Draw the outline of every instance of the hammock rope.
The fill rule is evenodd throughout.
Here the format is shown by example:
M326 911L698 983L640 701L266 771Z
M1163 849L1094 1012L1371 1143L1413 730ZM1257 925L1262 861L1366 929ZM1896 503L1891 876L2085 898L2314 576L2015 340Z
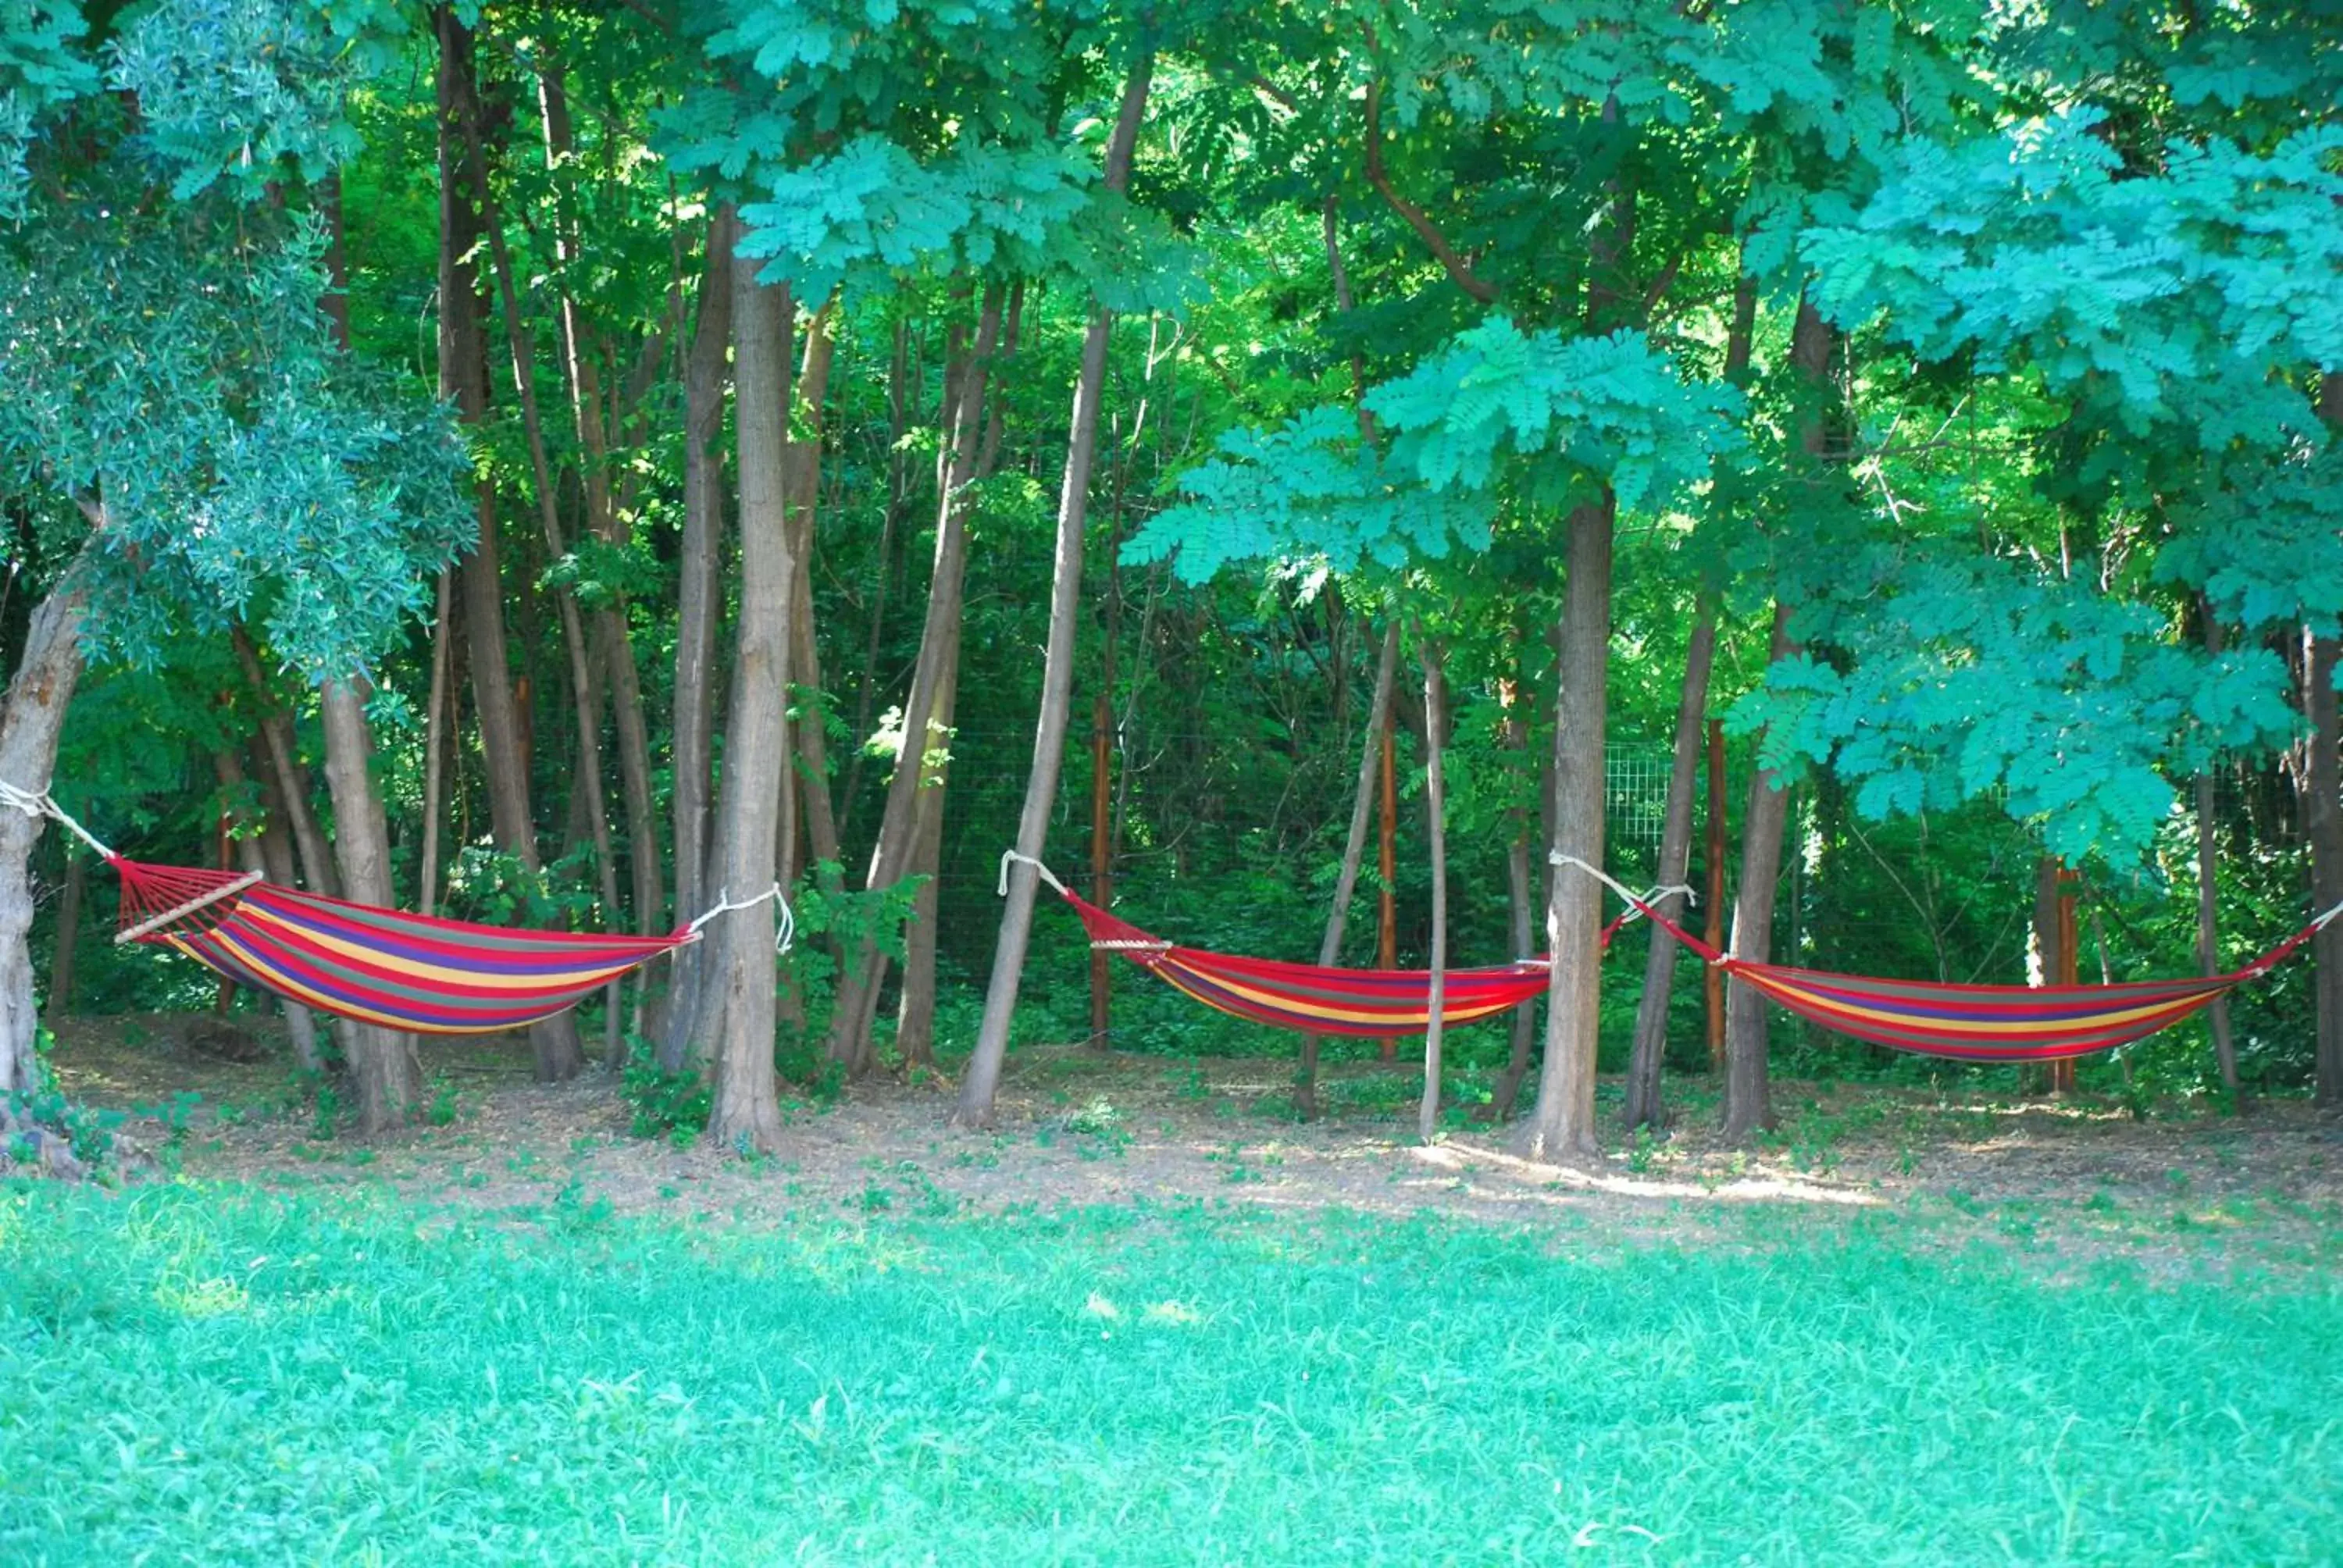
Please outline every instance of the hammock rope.
M121 879L122 896L116 940L168 948L237 984L344 1018L403 1031L438 1034L491 1033L520 1028L562 1012L636 968L702 938L704 926L719 916L773 900L778 909L776 951L786 951L794 935L795 919L779 884L738 902L720 889L716 906L665 935L638 936L538 930L422 916L278 886L260 874L149 864L120 856L86 830L48 796L0 780L0 806L58 822L105 859Z
M2318 915L2297 932L2242 969L2214 976L2094 985L2038 987L1881 980L1737 959L1713 948L1586 861L1556 853L1552 861L1594 876L1709 963L1800 1016L1855 1038L1906 1052L1981 1061L2017 1062L2063 1060L2122 1046L2182 1021L2228 991L2268 973L2343 913L2343 903Z

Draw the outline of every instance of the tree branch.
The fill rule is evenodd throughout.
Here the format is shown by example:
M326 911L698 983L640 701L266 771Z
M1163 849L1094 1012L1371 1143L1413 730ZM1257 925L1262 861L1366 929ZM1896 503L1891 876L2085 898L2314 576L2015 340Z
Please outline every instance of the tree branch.
M1499 294L1495 286L1475 276L1468 260L1454 249L1423 211L1397 192L1384 167L1380 117L1381 83L1370 83L1365 98L1365 178L1394 213L1418 235L1443 266L1451 280L1479 303L1493 304Z

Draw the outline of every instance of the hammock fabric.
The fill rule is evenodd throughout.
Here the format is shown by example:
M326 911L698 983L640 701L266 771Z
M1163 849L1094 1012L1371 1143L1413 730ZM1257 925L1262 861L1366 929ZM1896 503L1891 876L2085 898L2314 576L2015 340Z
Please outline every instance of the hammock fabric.
M2298 950L2337 911L2320 917L2247 967L2217 976L2086 986L2037 987L1887 980L1737 960L1716 950L1630 893L1627 901L1706 961L1800 1016L1850 1036L1897 1050L1977 1061L2031 1062L2073 1058L2124 1045L2183 1021L2230 990L2262 976Z
M1118 952L1200 1002L1242 1019L1315 1034L1373 1038L1396 1037L1425 1032L1430 1020L1430 970L1342 969L1222 954L1166 942L1061 888L1061 895L1081 919L1094 949ZM1501 1014L1545 992L1550 980L1546 960L1534 958L1502 966L1446 970L1442 1016L1446 1028ZM1603 931L1604 945L1625 918Z
M175 949L231 980L337 1016L406 1031L442 1034L489 1033L519 1028L561 1012L627 971L697 938L689 927L658 938L522 930L403 913L284 888L248 874L145 864L108 854L124 887L117 940Z

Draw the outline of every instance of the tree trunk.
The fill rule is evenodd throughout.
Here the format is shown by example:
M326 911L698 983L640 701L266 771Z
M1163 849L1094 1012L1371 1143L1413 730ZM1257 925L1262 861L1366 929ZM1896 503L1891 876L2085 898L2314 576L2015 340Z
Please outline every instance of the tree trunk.
M563 73L557 58L540 55L539 104L548 173L557 183L554 224L556 252L564 272L557 315L562 362L571 402L588 532L614 548L625 542L613 499L608 438L599 373L568 274L578 264L580 246L562 172L575 152ZM649 731L625 608L622 603L598 605L589 616L593 654L608 681L628 829L628 865L637 930L647 934L660 928L665 905L650 782ZM598 729L599 705L585 706L590 692L580 690L580 726ZM610 863L612 849L606 827L597 837L598 851Z
M2214 778L2209 768L2194 780L2194 803L2198 879L2197 951L2201 973L2208 979L2222 972L2218 940L2217 831ZM2242 1109L2235 1040L2225 997L2216 996L2207 1011L2222 1081L2231 1094L2233 1109ZM2207 652L2216 657L2223 651L2224 635L2208 602L2200 598L2199 608Z
M784 500L786 417L792 307L788 287L760 286L751 266L732 269L740 540L739 613L719 819L723 888L730 899L749 900L772 883L784 747L785 685L794 583ZM775 910L768 900L724 915L710 926L698 1034L714 1068L710 1135L721 1147L769 1151L779 1144L780 1126L775 1072Z
M1421 649L1424 683L1426 745L1426 799L1432 911L1428 1025L1425 1040L1424 1086L1419 1110L1419 1140L1429 1143L1436 1129L1442 1086L1442 1056L1444 1030L1445 967L1447 960L1447 879L1445 853L1443 754L1446 727L1446 697L1439 649L1427 639Z
M418 872L418 912L427 917L436 912L438 891L441 804L444 792L451 634L453 568L445 568L438 575L431 646L431 672L426 718L426 749L422 831Z
M1740 879L1735 900L1729 956L1746 963L1768 962L1781 854L1786 829L1790 798L1787 784L1767 769L1753 778L1745 821ZM1767 1067L1768 1005L1766 999L1754 988L1736 980L1729 984L1726 1012L1726 1079L1725 1137L1737 1143L1773 1127ZM1770 662L1777 663L1798 651L1787 637L1787 609L1775 606Z
M694 918L707 907L718 638L724 605L722 584L724 476L720 447L731 321L730 252L733 234L732 211L719 207L709 222L698 316L685 368L685 510L679 564L679 618L673 706L673 764L674 864L679 917ZM689 1045L688 1030L679 1027L684 1000L695 994L705 943L679 949L671 969L669 1027L659 1040L659 1064L670 1072L683 1068Z
M1386 628L1379 658L1348 833L1318 957L1320 967L1334 966L1339 960L1363 856L1370 819L1377 795L1384 739L1393 721L1394 690L1398 649L1398 625L1395 618ZM1318 1115L1315 1093L1322 1037L1307 1032L1302 1036L1296 1083L1296 1110L1306 1119Z
M960 635L966 554L967 487L973 476L990 359L1001 322L1002 290L996 285L985 290L975 342L960 359L959 390L948 397L951 417L926 619L910 692L903 709L903 738L865 886L874 890L892 886L914 869L920 847L920 798L926 791L943 788L950 726L949 708ZM887 960L874 944L864 943L840 974L828 1053L854 1075L867 1073L873 1064L871 1025Z
M2305 767L2300 771L2305 836L2310 850L2313 912L2324 913L2343 903L2343 758L2338 758L2338 740L2343 739L2335 685L2339 644L2337 638L2305 634L2304 709L2310 723ZM2316 965L2316 1055L2315 1103L2324 1108L2343 1105L2343 920L2324 926L2311 941Z
M32 613L23 654L0 712L0 779L35 794L47 789L53 775L58 743L82 664L78 643L86 603L75 567ZM28 939L34 913L29 862L46 819L20 810L0 809L0 1094L35 1088L39 1012Z
M1557 706L1554 844L1558 852L1600 869L1604 861L1604 759L1614 502L1607 490L1601 500L1576 508L1570 517ZM1598 1161L1594 1092L1598 1046L1603 885L1593 877L1567 868L1551 878L1547 920L1550 973L1546 1037L1536 1105L1516 1142L1529 1158L1564 1162Z
M438 367L442 395L452 399L465 426L482 426L488 412L488 377L478 273L472 260L483 230L486 163L476 139L466 135L475 94L471 35L450 8L442 8L436 16L440 48L437 89L440 202ZM492 830L498 847L534 877L541 869L531 808L528 764L508 661L494 486L485 477L477 482L477 546L459 569ZM528 1028L538 1081L560 1081L575 1075L584 1061L573 1013L564 1012Z
M50 982L43 1015L52 1020L71 1015L76 956L86 884L86 861L76 844L65 845L64 879L57 907Z
M327 680L319 690L327 747L327 770L337 825L336 841L342 882L350 900L388 908L394 901L386 821L371 773L371 743L362 694L350 679ZM361 1129L370 1137L402 1124L420 1104L423 1086L420 1065L408 1035L376 1025L352 1023L344 1032L345 1048L357 1082Z
M308 1007L281 997L277 1001L287 1028L288 1037L300 1068L315 1071L320 1065L313 1016ZM260 831L246 830L233 840L240 870L257 873L287 887L292 885L288 866L283 878L277 877L265 839L266 817L258 813ZM215 775L232 806L238 807L249 797L250 782L235 751L223 749L214 752ZM280 855L285 848L282 834L274 840Z
M1704 597L1697 608L1688 648L1673 744L1673 765L1665 804L1657 876L1663 889L1684 883L1688 870L1694 806L1703 750L1704 721L1716 633L1715 600ZM1631 1128L1648 1125L1656 1131L1665 1126L1661 1085L1677 942L1670 930L1652 921L1644 989L1636 1020L1626 1097L1626 1121ZM1681 894L1664 894L1655 908L1671 919L1681 920L1686 901Z
M1070 718L1088 498L1111 327L1111 313L1097 304L1087 329L1073 403L1060 507L1042 694L1031 771L1017 838L1017 853L1037 860L1044 856ZM1035 865L1013 861L978 1040L963 1084L954 1120L965 1126L990 1126L1029 941L1038 879ZM1130 67L1105 160L1103 186L1117 193L1126 188L1152 73L1153 51L1143 50Z
M836 295L812 317L795 394L809 438L790 441L789 454L792 558L798 562L796 603L793 615L790 683L805 694L802 716L791 724L792 754L797 765L789 773L804 799L803 827L811 862L839 862L842 853L831 788L825 728L827 711L811 593L820 474L822 417L834 349L834 319Z
M231 641L247 681L254 693L263 746L287 823L294 837L308 888L330 897L340 896L341 885L333 855L312 808L310 777L299 762L292 719L277 702L274 689L260 663L256 648L242 627L232 629Z
M2314 911L2324 914L2343 903L2343 733L2335 683L2340 643L2335 636L2306 635L2304 709L2310 724L2306 765L2298 775L2306 795L2302 818L2310 850ZM2322 1107L2343 1106L2343 919L2327 923L2310 944L2317 968L2315 1103ZM2343 367L2328 367L2322 375L2318 410L2333 433L2343 437Z

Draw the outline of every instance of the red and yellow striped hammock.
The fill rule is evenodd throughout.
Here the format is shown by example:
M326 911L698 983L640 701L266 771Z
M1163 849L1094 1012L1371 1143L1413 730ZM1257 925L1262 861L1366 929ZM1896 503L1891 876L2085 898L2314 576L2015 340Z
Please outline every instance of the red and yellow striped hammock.
M2080 1056L2126 1044L2180 1022L2237 986L2260 977L2292 954L2343 910L2329 910L2252 963L2217 976L2070 987L2037 987L1885 980L1735 959L1718 951L1605 876L1636 914L1649 918L1708 962L1798 1015L1842 1033L1902 1051L1986 1062L2045 1061ZM1165 941L1087 901L1051 877L1046 879L1082 920L1094 950L1119 952L1198 1001L1229 1014L1272 1026L1321 1034L1383 1037L1422 1033L1430 1022L1430 971L1344 969L1228 955ZM1449 1028L1489 1018L1532 1000L1548 989L1548 960L1534 958L1501 967L1446 970L1443 1023ZM1605 947L1625 918L1603 930Z
M381 909L274 885L256 872L244 874L137 863L108 852L107 859L123 881L118 941L165 947L184 954L230 980L333 1015L406 1031L438 1034L491 1033L524 1027L570 1008L614 979L697 938L693 926L650 937L541 931L489 926Z

